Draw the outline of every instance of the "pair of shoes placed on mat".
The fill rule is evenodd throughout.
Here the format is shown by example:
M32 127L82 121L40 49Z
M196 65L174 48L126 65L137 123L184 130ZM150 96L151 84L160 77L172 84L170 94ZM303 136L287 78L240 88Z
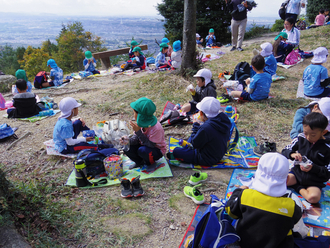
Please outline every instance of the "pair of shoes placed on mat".
M139 176L135 178L132 178L131 182L128 179L124 178L121 180L121 197L126 198L143 196L145 193L141 186L140 181L140 176Z
M143 161L140 163L135 163L135 162L129 166L129 170L131 170L135 168L139 168L144 167L142 166L146 163ZM157 167L157 162L154 163L150 165L147 165L146 171L149 172L154 171Z
M184 195L190 198L197 204L203 204L205 200L204 197L204 195L196 188L202 185L200 184L206 180L208 176L207 173L202 172L198 170L195 169L193 170L197 172L190 176L189 182L191 185L195 185L193 187L189 186L185 186L184 189Z
M233 100L232 97L227 94L223 94L219 97L216 98L219 100L220 104L221 103L231 102Z
M276 143L272 142L264 142L264 143L258 146L253 148L254 155L255 153L257 156L261 156L269 152L276 152Z

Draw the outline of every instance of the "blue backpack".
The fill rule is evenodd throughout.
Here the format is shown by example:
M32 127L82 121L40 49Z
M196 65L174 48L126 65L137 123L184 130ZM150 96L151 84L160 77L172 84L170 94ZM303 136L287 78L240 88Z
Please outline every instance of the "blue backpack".
M206 211L198 223L195 229L194 238L191 242L188 247L191 248L201 248L199 247L208 248L225 248L228 244L232 244L240 240L240 237L236 233L235 229L231 224L231 220L226 219L225 208L226 200L219 200L216 195L211 195L211 203Z
M14 132L16 129L11 128L8 124L4 123L5 124L0 124L0 140L3 140L4 139L12 136L13 137L16 139L18 139L18 138Z

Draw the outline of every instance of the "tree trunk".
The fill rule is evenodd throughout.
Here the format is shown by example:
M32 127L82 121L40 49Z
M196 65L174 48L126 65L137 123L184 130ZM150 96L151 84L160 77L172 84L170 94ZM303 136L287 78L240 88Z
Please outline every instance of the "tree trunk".
M182 52L183 54L181 68L181 72L184 76L185 75L188 69L193 70L197 69L196 54L196 10L197 0L184 0L184 14L183 37L183 41Z

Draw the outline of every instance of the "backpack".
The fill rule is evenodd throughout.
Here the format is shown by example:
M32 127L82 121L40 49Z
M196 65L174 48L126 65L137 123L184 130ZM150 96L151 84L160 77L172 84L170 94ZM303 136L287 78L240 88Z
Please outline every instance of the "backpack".
M285 59L284 64L289 65L294 65L298 63L301 59L301 56L299 54L299 49L295 49L293 50L287 55Z
M279 17L283 20L287 19L286 18L286 12L287 6L289 2L285 3L282 3L282 4L279 10Z
M73 163L75 164L76 160L84 160L84 162L86 166L86 171L87 177L89 176L94 177L105 172L105 168L103 162L104 159L112 154L119 154L118 150L114 148L108 148L100 150L95 150L92 148L90 149L86 149L82 150L78 153L77 158Z
M222 248L227 247L228 244L232 244L240 240L240 239L230 221L226 217L225 212L225 208L226 200L220 200L214 195L210 195L211 199L211 202L208 208L203 215L197 225L195 229L194 238L187 247L190 248L201 248L199 247L208 248Z
M244 61L237 64L232 75L229 79L230 80L244 80L250 77L250 67L249 63L248 63Z
M36 89L40 89L42 88L42 84L46 82L47 82L47 76L45 71L40 71L35 77L34 82L34 86Z
M176 110L171 110L161 117L160 122L162 125L163 126L169 126L181 124L182 125L186 124L191 123L191 120L189 115L184 115L180 114L180 112Z
M14 132L16 129L11 128L8 124L4 123L5 124L0 124L0 141L7 139L5 138L14 137L16 139L18 139L17 135Z
M122 136L128 136L130 132L130 131L127 126L125 121L122 121L118 119L114 119L116 120L107 121L104 123L102 136L102 140L107 144L112 144L116 147L120 147L120 142L119 142Z

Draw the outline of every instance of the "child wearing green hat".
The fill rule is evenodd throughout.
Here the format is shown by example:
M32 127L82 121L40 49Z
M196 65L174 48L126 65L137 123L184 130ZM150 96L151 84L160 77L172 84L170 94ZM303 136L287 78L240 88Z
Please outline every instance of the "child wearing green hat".
M209 31L209 35L207 35L206 40L206 47L211 47L216 45L216 36L214 34L214 30L212 27Z
M167 68L171 66L167 63L165 56L166 58L166 54L168 50L168 45L166 43L162 43L158 46L160 46L160 51L156 58L155 63L157 68Z
M134 59L132 63L128 62L123 69L123 71L130 69L134 69L132 70L135 71L138 69L143 70L145 69L147 65L146 64L146 59L140 47L136 46L132 51L134 54Z
M172 46L171 48L170 42L168 38L164 37L161 42L162 43L166 43L168 45L168 49L165 56L170 57L171 57L171 55L173 51Z
M136 122L130 121L130 125L134 131L134 136L129 139L130 148L125 153L131 160L135 162L129 169L143 166L145 163L150 169L154 169L156 165L156 161L162 157L166 152L166 144L165 140L164 131L161 125L157 119L154 115L156 108L155 104L149 99L145 97L143 97L132 103L129 105L133 108L134 116Z
M17 79L17 80L21 79L25 80L27 84L27 88L26 92L32 92L32 85L30 81L29 83L25 70L21 69L20 69L16 71L15 75ZM17 85L14 85L13 90L13 95L19 94L19 92L16 86Z
M86 51L85 54L85 58L83 62L83 64L86 72L87 71L88 71L94 74L100 74L100 72L99 71L95 69L96 65L96 61L91 52L90 51Z
M134 58L135 56L133 50L133 49L139 45L137 41L133 40L132 40L130 44L131 46L130 47L129 54L129 58Z
M276 36L275 41L273 44L273 53L278 63L279 62L284 62L286 55L290 53L292 51L293 47L293 45L289 43L286 43L288 36L286 32L281 32Z

